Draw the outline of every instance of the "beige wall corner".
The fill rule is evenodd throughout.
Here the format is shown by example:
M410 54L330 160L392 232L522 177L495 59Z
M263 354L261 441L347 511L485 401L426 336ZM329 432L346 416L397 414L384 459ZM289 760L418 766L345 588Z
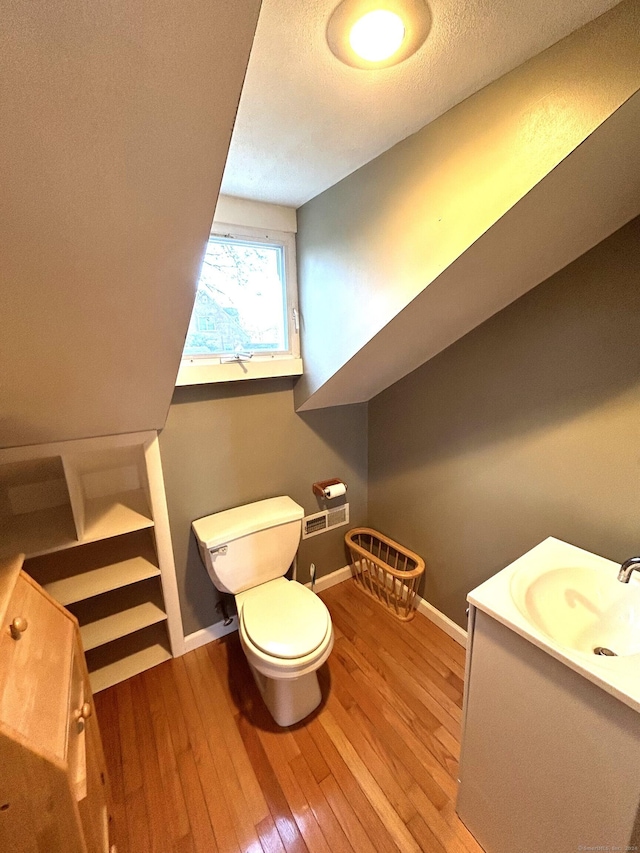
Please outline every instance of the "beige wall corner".
M640 3L626 1L470 98L298 210L298 253L305 374L296 384L296 404L300 410L368 400L611 233L640 212L640 177L637 127L639 104L634 95L640 88Z
M2 310L0 325L0 447L162 428L169 407L191 310L200 260L211 223L260 5L259 0L230 4L217 0L187 0L179 4L161 0L88 5L72 0L47 5L18 0L5 9L0 39L1 113L5 118L0 145L0 168L3 248L0 259Z

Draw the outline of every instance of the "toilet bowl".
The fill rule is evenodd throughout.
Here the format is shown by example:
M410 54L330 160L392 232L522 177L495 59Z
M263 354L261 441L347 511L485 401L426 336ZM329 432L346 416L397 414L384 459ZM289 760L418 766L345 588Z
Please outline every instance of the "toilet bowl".
M294 581L279 578L236 596L241 644L257 685L265 703L275 721L281 726L293 725L309 715L320 704L321 696L316 670L327 660L333 647L334 635L330 616L325 604L307 588Z
M284 577L292 563L300 540L303 509L288 497L277 497L228 510L194 521L192 525L208 574L218 590L235 594L241 645L265 704L279 726L291 726L308 715L320 704L321 694L316 671L326 661L333 647L333 629L329 612L323 602L309 589Z

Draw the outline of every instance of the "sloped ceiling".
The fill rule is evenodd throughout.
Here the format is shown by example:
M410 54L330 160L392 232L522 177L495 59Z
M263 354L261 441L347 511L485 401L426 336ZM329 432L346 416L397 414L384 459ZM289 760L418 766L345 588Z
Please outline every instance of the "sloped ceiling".
M191 309L199 265L213 214L259 10L259 0L226 3L221 0L113 0L109 4L64 0L54 3L17 0L4 5L0 45L0 230L3 238L0 256L0 447L163 427L168 410Z
M329 50L326 35L327 23L339 0L263 0L262 8L223 181L224 194L299 207L463 100L614 6L618 0L428 0L432 23L428 38L415 55L400 64L373 72L352 68L341 63Z
M367 401L640 213L640 94L640 2L627 1L470 98L298 210L298 250L305 375L295 384L298 410Z

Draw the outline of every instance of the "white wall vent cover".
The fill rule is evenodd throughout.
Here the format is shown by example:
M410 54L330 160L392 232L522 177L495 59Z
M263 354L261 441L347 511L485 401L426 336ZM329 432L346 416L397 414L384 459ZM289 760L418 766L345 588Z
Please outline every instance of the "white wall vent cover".
M303 520L303 531L302 538L306 539L327 531L335 527L341 526L349 523L349 503L344 504L344 505L307 516Z

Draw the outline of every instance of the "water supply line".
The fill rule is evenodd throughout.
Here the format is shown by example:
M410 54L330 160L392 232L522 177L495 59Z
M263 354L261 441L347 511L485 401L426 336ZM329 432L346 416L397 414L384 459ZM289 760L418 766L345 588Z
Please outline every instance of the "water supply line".
M226 627L230 625L233 621L233 616L230 615L228 611L227 602L223 594L217 603L216 608L222 613L223 619L223 625Z

